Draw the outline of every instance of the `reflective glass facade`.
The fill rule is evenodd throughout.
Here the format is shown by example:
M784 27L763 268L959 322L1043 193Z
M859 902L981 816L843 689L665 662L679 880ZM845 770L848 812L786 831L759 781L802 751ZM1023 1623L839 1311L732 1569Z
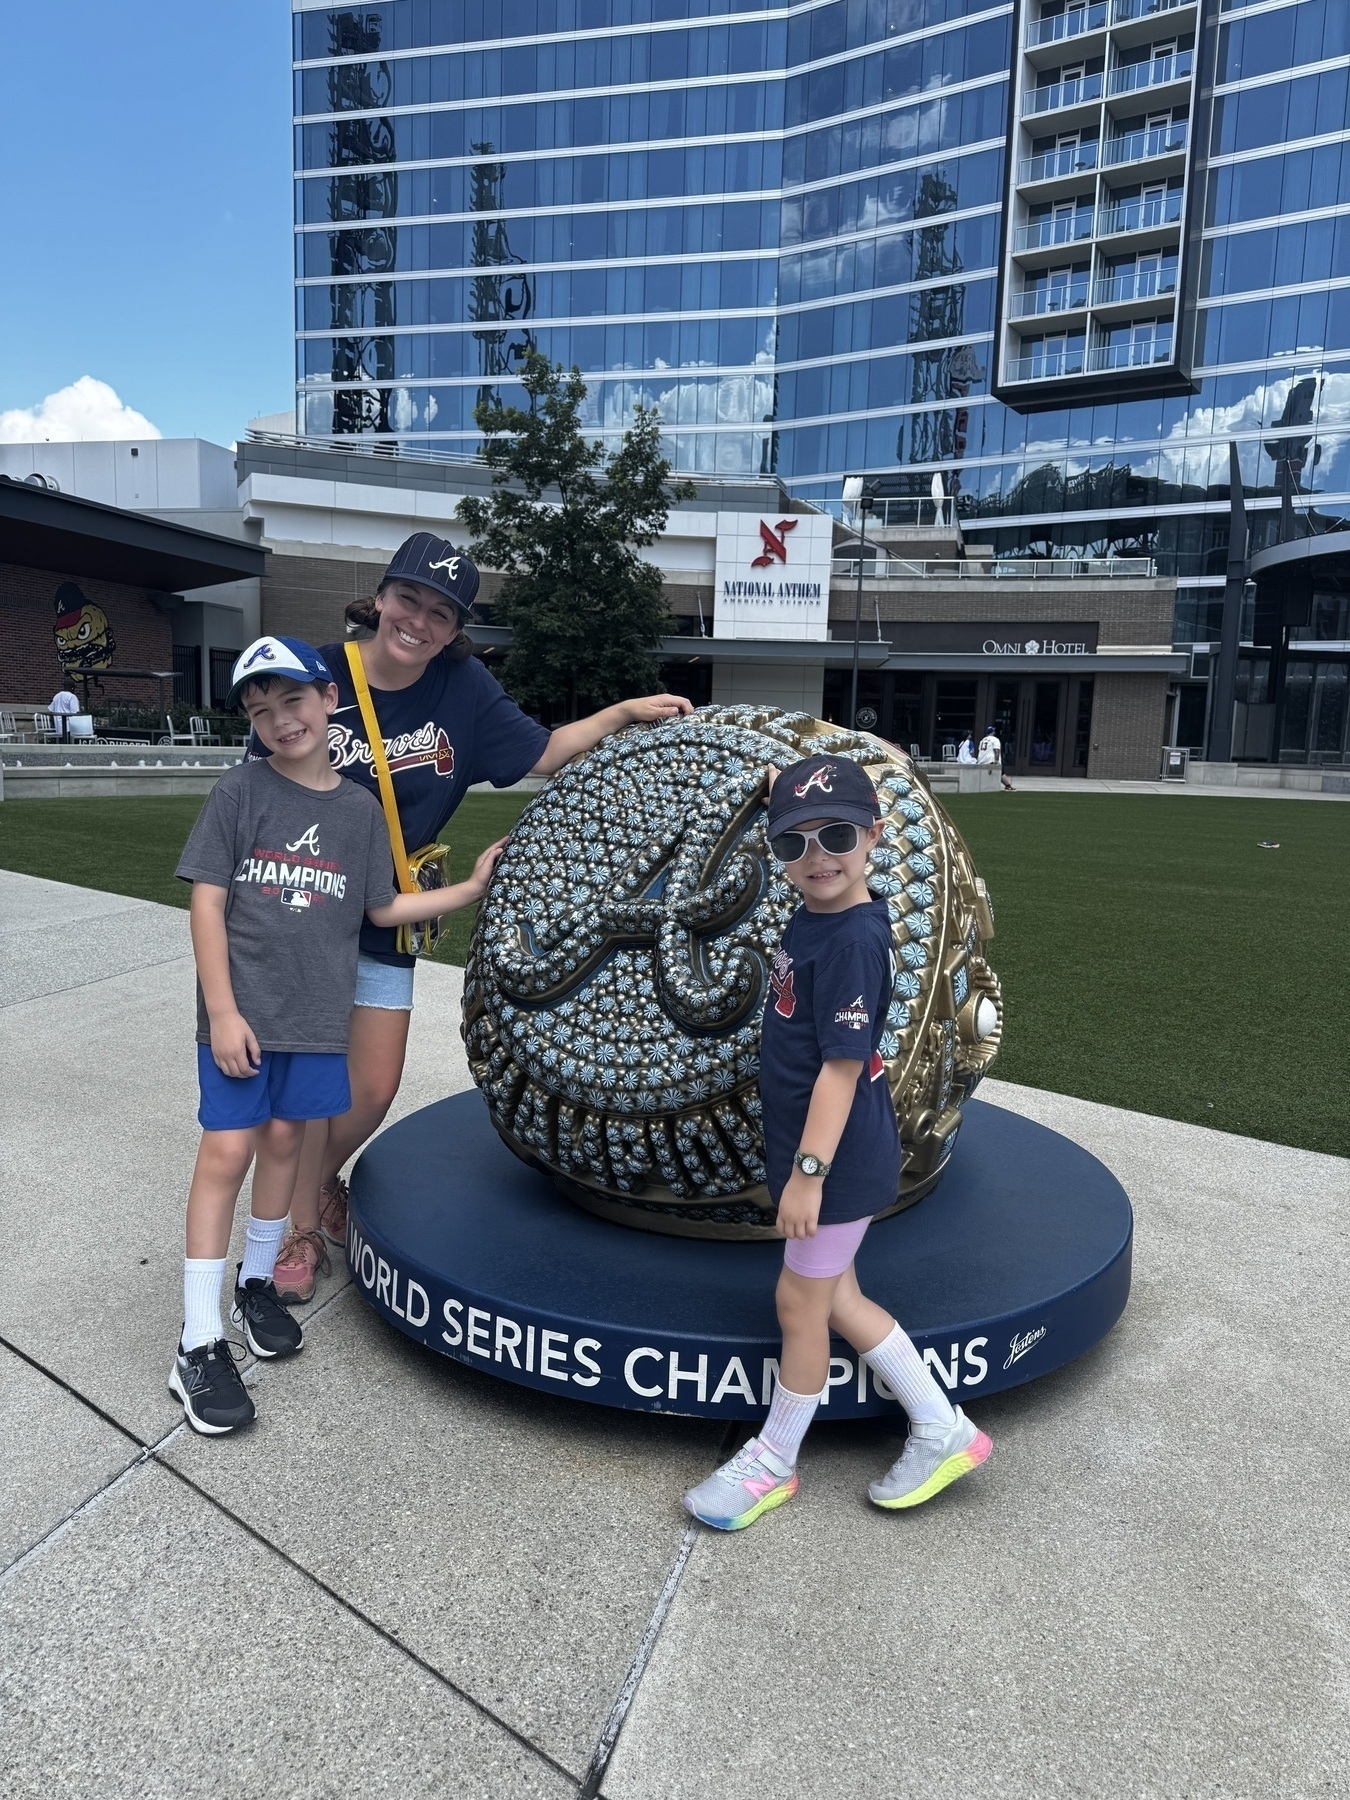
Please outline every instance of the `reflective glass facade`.
M883 494L925 496L939 471L970 536L1014 555L1152 555L1179 583L1176 641L1216 640L1227 525L1227 439L1237 437L1260 542L1274 532L1280 462L1325 516L1350 512L1350 5L1344 0L822 0L793 5L714 0L388 0L358 8L304 8L296 13L298 407L309 434L369 434L472 452L474 404L489 390L516 399L515 366L528 343L587 374L595 430L617 433L638 399L660 406L676 465L705 475L775 473L803 497L836 502L849 474L878 476ZM999 279L1004 201L1027 176L1011 228L1046 233L1049 256L1021 256L1017 283ZM1078 331L1095 380L1057 404L1054 383ZM1179 366L1184 390L1138 397L1141 365ZM1061 170L1063 123L1111 164Z

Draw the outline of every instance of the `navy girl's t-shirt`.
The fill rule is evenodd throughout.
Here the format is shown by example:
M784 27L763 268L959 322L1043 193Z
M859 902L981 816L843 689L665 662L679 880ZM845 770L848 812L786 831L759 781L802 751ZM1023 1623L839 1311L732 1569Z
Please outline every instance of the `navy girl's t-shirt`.
M414 685L398 690L370 689L383 737L407 853L436 840L470 785L486 781L500 787L512 785L536 765L548 744L550 732L523 713L476 656L454 661L437 656ZM338 705L329 722L330 757L339 772L369 789L379 801L379 789L343 643L323 645L319 651L333 672L339 692ZM416 959L397 953L395 929L376 927L364 920L360 937L360 952L392 965L411 966ZM254 737L250 752L265 754Z
M801 1141L813 1090L823 1062L833 1059L861 1060L863 1064L848 1121L824 1182L819 1224L836 1224L868 1217L893 1204L898 1194L901 1154L897 1121L878 1048L893 988L890 919L885 901L876 898L840 913L812 913L803 904L788 924L772 966L770 994L762 1017L760 1082L768 1189L776 1205L791 1173L797 1149L813 1150Z

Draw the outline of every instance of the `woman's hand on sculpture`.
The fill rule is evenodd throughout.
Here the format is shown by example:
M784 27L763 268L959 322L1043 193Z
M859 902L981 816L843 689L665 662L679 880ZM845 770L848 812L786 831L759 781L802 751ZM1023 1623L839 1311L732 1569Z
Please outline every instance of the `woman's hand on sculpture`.
M622 702L622 710L627 714L626 723L659 723L692 713L694 709L691 702L685 697L667 693L663 693Z

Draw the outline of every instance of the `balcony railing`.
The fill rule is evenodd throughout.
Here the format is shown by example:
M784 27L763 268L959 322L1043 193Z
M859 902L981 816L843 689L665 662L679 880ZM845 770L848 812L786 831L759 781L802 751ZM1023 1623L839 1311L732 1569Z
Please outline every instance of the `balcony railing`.
M1085 275L1066 284L1050 287L1035 287L1011 297L1010 315L1014 318L1041 316L1079 309L1087 306L1089 283Z
M1106 24L1108 7L1103 0L1098 3L1073 9L1033 23L1028 29L1026 41L1028 47L1035 47L1071 38L1103 28Z
M880 555L862 557L862 575L869 579L908 580L961 579L986 581L992 579L1039 580L1047 578L1127 579L1154 578L1157 566L1152 558L989 558L969 557L959 560L914 560ZM834 558L832 578L858 580L859 558Z
M1084 76L1024 91L1023 116L1031 116L1102 98L1104 76L1098 71Z
M1170 361L1172 357L1172 341L1170 337L1094 347L1089 353L1088 366L1093 372L1152 365Z
M1179 189L1159 199L1132 200L1101 209L1097 221L1098 236L1130 231L1154 229L1162 225L1176 223L1181 219L1182 195Z
M1113 95L1159 86L1191 76L1193 65L1193 51L1186 50L1168 56L1155 58L1117 67L1110 72L1107 92Z
M1085 365L1085 353L1082 346L1058 352L1044 352L1013 360L1009 365L1009 379L1014 382L1046 380L1083 374Z
M1175 295L1177 283L1175 268L1159 270L1133 271L1096 281L1093 290L1093 304L1099 306Z
M1089 210L1073 214L1045 218L1017 228L1014 234L1014 250L1021 251L1070 244L1091 238L1093 231L1093 213Z
M1135 131L1108 139L1106 145L1105 164L1111 166L1151 159L1184 149L1188 140L1187 121L1176 121L1169 125Z
M1146 18L1195 5L1197 0L1114 0L1113 23L1123 23L1133 20Z
M1097 167L1098 144L1096 139L1024 159L1019 163L1019 180L1023 183L1037 182L1075 174Z

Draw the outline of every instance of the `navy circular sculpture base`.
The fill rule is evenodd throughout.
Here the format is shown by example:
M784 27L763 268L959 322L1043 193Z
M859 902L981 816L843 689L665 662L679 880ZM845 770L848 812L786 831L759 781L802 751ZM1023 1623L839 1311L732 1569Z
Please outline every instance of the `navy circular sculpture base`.
M368 1146L352 1174L347 1253L358 1292L392 1324L429 1347L504 1379L556 1394L622 1408L734 1420L759 1417L767 1407L779 1346L773 1294L782 1262L781 1244L674 1238L612 1225L579 1209L502 1145L476 1090L449 1098L401 1121ZM937 1192L916 1207L871 1227L856 1260L861 1287L901 1321L952 1398L961 1402L1018 1385L1071 1361L1102 1338L1122 1314L1130 1286L1132 1211L1122 1187L1102 1164L1068 1139L996 1106L971 1101L956 1156ZM834 1344L825 1418L859 1418L894 1409L848 1344Z

